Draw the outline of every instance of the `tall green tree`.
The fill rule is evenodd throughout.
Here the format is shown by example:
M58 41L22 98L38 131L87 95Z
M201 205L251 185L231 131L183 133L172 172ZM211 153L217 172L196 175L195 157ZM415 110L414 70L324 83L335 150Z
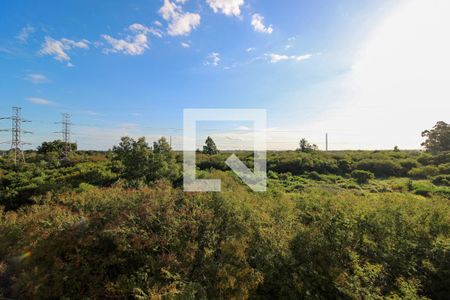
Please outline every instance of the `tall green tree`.
M436 153L437 152L446 151L450 151L450 125L442 121L438 121L432 130L426 130L422 132L422 137L424 137L427 139L421 145L428 151Z
M172 181L176 181L180 176L180 168L176 161L175 155L170 145L167 141L166 138L162 137L158 141L153 143L153 158L151 164L151 169L149 175L149 180L152 181L164 178L168 179Z
M298 150L302 152L312 152L317 150L318 149L317 145L313 144L311 144L304 138L302 138L299 143L299 148Z
M123 177L131 181L146 181L148 175L150 171L150 164L153 158L153 154L151 149L143 136L136 141L129 137L122 137L119 145L114 147L113 151L117 159L122 162L123 166Z
M206 154L211 155L220 153L215 143L211 137L209 136L208 136L205 142L205 146L203 148L203 153Z

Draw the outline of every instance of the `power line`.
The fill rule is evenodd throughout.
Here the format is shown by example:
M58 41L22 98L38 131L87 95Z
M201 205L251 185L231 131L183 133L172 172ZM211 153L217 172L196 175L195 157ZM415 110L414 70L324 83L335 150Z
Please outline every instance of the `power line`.
M0 120L5 119L11 120L11 129L4 129L0 130L1 131L7 131L11 132L11 150L14 154L14 163L17 164L18 157L21 157L23 162L25 162L25 157L23 151L23 145L31 145L29 143L22 141L22 134L30 134L33 132L22 130L22 123L27 122L32 122L21 118L21 112L22 108L18 107L12 107L12 113L11 117L4 117L0 118Z

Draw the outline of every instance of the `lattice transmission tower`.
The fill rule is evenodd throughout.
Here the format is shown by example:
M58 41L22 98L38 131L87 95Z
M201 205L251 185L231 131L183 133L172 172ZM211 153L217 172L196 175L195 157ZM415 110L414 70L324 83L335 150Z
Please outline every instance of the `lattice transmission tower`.
M71 132L70 128L72 124L71 122L71 118L70 114L66 113L62 113L62 120L61 122L57 122L57 124L62 124L62 131L55 133L59 133L62 134L62 140L64 145L63 152L63 158L68 160L68 156L72 149L70 138L71 134Z
M21 113L22 108L18 107L12 107L12 113L11 117L1 117L0 120L9 119L11 120L11 129L1 129L0 131L7 131L11 132L11 141L3 143L11 143L11 150L14 155L14 163L17 164L19 157L25 163L25 158L23 150L23 145L30 145L31 143L24 142L22 139L22 134L30 134L33 132L22 130L22 123L31 122L31 121L23 119L22 120Z

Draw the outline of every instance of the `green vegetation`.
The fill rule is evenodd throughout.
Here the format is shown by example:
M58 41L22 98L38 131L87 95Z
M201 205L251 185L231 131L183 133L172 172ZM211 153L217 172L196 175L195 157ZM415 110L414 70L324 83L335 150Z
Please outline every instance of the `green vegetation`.
M205 146L203 148L203 153L205 154L212 155L220 153L215 143L212 138L208 136L205 142Z
M56 141L48 142L43 142L42 145L37 148L37 152L43 154L47 154L51 152L55 152L61 154L65 148L65 146L66 146L64 142L60 140L54 140ZM74 142L69 145L69 149L72 151L76 151L77 150L77 146Z
M222 193L183 193L181 183L181 154L174 152L164 138L150 145L142 138L137 140L126 137L108 153L75 151L62 161L58 142L42 145L39 152L27 152L27 163L15 166L7 155L0 158L0 298L25 299L367 299L450 299L450 152L392 151L346 151L340 152L300 151L268 152L268 192L252 193L224 163L230 153L219 151L211 138L206 153L197 153L197 177L222 179ZM238 157L249 167L253 167L253 153L237 152Z
M318 150L318 149L317 145L313 144L311 144L304 138L302 138L299 143L299 147L298 150L302 152L312 152Z
M422 137L426 137L426 141L421 145L427 150L435 153L443 151L450 151L450 124L440 121L433 127L433 129L422 132Z
M353 178L360 184L366 184L370 181L369 180L374 178L374 174L368 171L362 170L354 170L353 172L352 170L351 177Z

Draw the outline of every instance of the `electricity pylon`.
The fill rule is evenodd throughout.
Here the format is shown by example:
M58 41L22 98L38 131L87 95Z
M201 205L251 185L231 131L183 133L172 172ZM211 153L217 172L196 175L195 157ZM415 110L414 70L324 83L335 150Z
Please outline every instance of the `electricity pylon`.
M61 122L57 122L57 124L62 124L62 131L55 133L59 133L62 134L62 140L64 144L63 153L63 157L66 161L68 158L68 156L71 151L71 147L70 136L71 134L70 127L72 124L70 120L70 115L67 113L63 113L62 116L62 120Z
M12 113L11 117L4 117L0 118L0 120L5 119L10 119L12 123L11 125L11 129L4 129L0 130L1 131L7 131L11 132L11 150L14 154L14 162L16 165L19 157L25 162L25 158L23 150L23 145L31 145L29 143L22 141L22 134L30 134L33 132L22 130L22 123L27 122L32 122L21 118L21 107L12 107Z

